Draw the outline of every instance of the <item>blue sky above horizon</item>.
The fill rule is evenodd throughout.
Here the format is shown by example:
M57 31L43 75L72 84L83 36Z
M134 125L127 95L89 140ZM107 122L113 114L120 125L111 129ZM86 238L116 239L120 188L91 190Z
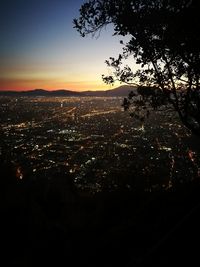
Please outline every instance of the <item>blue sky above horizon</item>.
M80 5L86 1L80 0L2 0L0 6L0 24L1 32L0 57L1 61L0 78L0 90L27 90L37 88L50 89L68 89L80 91L87 90L110 89L110 86L104 84L101 78L101 74L108 74L108 70L104 61L111 56L117 56L121 50L121 46L119 43L120 37L112 36L112 30L109 26L105 31L103 30L98 38L93 38L89 36L82 38L79 34L73 27L73 19L78 17Z

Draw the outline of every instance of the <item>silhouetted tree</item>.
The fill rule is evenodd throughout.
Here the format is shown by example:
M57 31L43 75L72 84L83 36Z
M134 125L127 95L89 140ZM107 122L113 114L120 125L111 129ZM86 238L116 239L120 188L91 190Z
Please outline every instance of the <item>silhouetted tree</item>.
M122 40L123 49L122 53L116 58L111 57L105 62L108 66L113 68L113 75L107 76L102 76L105 83L112 84L117 80L122 82L139 86L142 92L142 99L138 98L138 94L131 93L125 101L125 108L135 105L134 115L142 109L151 108L155 109L159 106L166 104L166 98L168 102L178 114L183 124L195 134L200 135L200 88L199 84L200 70L200 25L198 20L200 8L199 0L182 0L178 1L170 0L89 0L80 7L80 17L74 20L74 26L83 37L88 34L99 34L102 28L109 24L113 24L114 28L114 35L125 36L129 37L129 41L125 43ZM132 56L138 66L138 70L134 73L129 66L124 65L124 60ZM148 89L153 88L157 90Z

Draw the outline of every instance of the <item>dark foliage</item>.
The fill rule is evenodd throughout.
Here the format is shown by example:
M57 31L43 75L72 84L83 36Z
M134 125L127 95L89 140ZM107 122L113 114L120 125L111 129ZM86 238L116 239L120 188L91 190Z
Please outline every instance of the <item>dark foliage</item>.
M74 20L75 27L83 37L88 34L99 34L102 28L109 24L114 25L114 35L128 36L130 40L126 43L120 41L123 46L123 52L116 58L111 57L105 62L109 67L113 68L113 75L109 76L103 76L103 80L107 83L112 84L117 80L121 82L140 86L148 88L148 95L151 88L156 88L156 92L152 91L149 96L142 94L142 99L138 100L138 95L129 95L129 99L125 103L125 108L127 108L127 103L136 105L136 108L133 112L135 117L142 118L138 110L145 109L148 107L148 112L152 109L165 105L167 100L169 105L177 112L183 124L195 134L200 135L200 88L199 84L200 70L200 25L198 19L200 9L199 0L182 0L178 1L168 0L158 0L154 1L150 0L89 0L80 8L80 17ZM124 65L124 61L131 56L138 66L138 70L134 73L129 66Z
M45 265L67 266L72 263L76 266L140 266L170 266L174 263L181 264L187 262L189 266L199 262L198 251L196 244L199 238L199 194L200 190L199 179L179 187L175 192L133 193L127 190L117 190L113 192L105 192L95 195L83 195L75 190L70 181L58 174L50 179L42 179L31 181L27 176L27 179L18 181L12 171L12 165L0 164L1 170L5 172L1 180L1 188L4 193L1 197L0 207L1 217L0 229L1 239L1 266L35 266L39 263Z

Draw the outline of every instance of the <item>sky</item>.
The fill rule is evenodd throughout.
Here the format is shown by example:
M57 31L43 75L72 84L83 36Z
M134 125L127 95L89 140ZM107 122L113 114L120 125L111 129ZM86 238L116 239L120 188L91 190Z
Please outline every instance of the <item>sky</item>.
M111 56L117 56L122 47L118 41L122 38L112 36L112 28L110 27L102 31L100 36L96 38L89 36L82 38L79 34L73 27L73 19L79 17L79 9L84 0L1 0L0 7L0 30L1 34L0 51L0 90L29 90L39 88L50 90L55 89L65 89L78 91L91 90L110 89L111 86L104 84L101 77L102 74L109 74L109 70L104 61Z

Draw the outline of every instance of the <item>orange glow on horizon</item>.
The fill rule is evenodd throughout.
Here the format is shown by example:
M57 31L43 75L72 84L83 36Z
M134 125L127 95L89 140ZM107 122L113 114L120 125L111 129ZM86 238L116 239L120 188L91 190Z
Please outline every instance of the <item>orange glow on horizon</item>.
M1 79L0 84L0 91L25 91L37 89L42 89L51 91L52 90L57 90L62 89L74 91L85 91L89 90L93 91L100 90L107 90L111 89L117 86L118 85L113 86L104 84L103 81L91 81L85 82L87 81L77 82L64 82L52 81L49 83L48 81L24 80L25 81L19 80L14 80L16 79L11 80L3 79L3 82Z

